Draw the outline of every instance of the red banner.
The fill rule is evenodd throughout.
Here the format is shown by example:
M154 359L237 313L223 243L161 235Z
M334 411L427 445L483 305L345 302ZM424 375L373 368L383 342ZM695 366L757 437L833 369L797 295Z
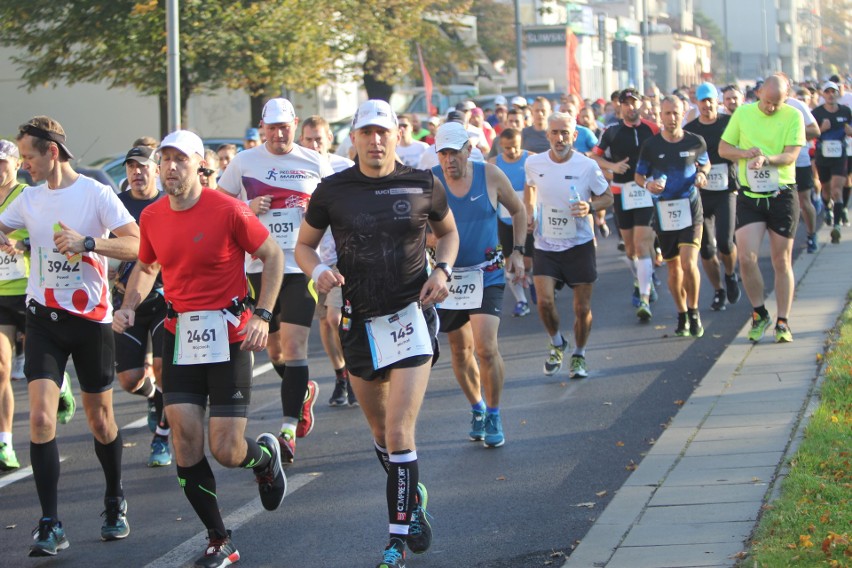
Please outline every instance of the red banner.
M566 34L568 70L568 93L576 95L581 101L583 98L581 92L581 79L580 68L577 61L577 55L578 39L572 30L568 29Z
M435 117L438 113L437 108L433 105L432 100L433 86L431 77L426 67L424 62L420 45L417 43L417 50L421 73L422 75L429 115Z

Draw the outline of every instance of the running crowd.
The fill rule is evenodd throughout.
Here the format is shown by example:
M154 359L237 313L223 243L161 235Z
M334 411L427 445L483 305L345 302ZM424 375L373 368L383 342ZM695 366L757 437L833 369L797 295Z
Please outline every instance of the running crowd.
M494 109L481 109L469 100L421 128L416 115L396 115L385 101L365 101L354 115L348 140L333 154L331 126L319 115L299 119L291 102L281 97L266 102L259 127L248 130L245 151L228 144L209 151L195 133L179 129L162 140L139 137L125 154L126 189L120 193L74 170L64 128L51 117L36 116L21 126L16 140L0 142L0 471L20 468L12 443L14 401L10 380L20 351L29 394L30 460L41 510L29 556L53 556L70 545L58 513L59 455L55 431L77 408L65 365L73 357L83 407L105 477L103 540L121 540L131 533L121 479L122 439L113 414L113 376L125 390L146 399L152 439L148 467L176 466L180 487L208 532L209 544L194 565L221 568L241 558L219 511L215 479L203 445L221 466L252 471L264 509L277 510L288 489L284 466L295 461L297 440L311 434L320 386L309 377L308 340L314 318L337 380L328 405L360 405L373 437L373 447L387 480L388 541L378 568L404 568L406 552L424 553L432 544L426 487L420 480L414 429L438 350L438 332L447 333L453 371L471 407L469 438L493 449L505 444L500 408L505 372L497 342L505 288L515 300L513 317L526 317L534 304L550 343L542 373L559 373L568 345L555 304L556 292L568 286L573 296L573 343L568 366L571 379L589 377L585 350L591 333L597 239L610 237L609 209L631 274L624 279L640 322L649 322L657 295L655 268L664 263L678 318L676 336L700 338L704 332L699 311L700 263L715 292L709 309L722 310L741 299L740 277L753 313L748 339L757 343L773 325L776 343L794 340L789 318L793 296L792 247L800 215L807 228L807 252L815 252L818 210L823 208L832 243L838 243L849 197L852 99L837 76L813 90L776 73L748 91L706 83L665 96L629 88L613 93L609 102L565 95L558 101L496 98ZM275 432L246 437L254 353L265 349L281 383L282 426ZM758 252L768 234L777 302L774 320L766 306ZM38 186L28 187L16 181L21 166Z

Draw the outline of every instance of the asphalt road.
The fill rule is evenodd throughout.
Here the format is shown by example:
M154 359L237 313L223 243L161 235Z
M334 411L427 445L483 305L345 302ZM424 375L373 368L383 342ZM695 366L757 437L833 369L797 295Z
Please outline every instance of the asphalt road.
M664 284L650 324L639 324L630 303L631 281L614 236L598 244L599 279L593 297L594 327L586 355L592 375L582 382L569 380L566 368L551 378L541 374L549 343L535 313L523 318L504 317L499 339L507 372L502 408L507 444L496 450L468 441L469 408L449 368L448 345L434 370L418 426L418 451L421 479L427 486L434 541L428 554L408 557L408 567L527 568L561 564L560 558L582 537L697 384L749 317L747 298L719 313L708 310L712 292L704 280L700 303L706 333L702 339L672 337L677 317ZM291 489L278 512L265 512L259 505L254 477L247 471L226 470L214 463L221 507L242 556L241 566L328 567L375 566L386 540L385 476L373 451L371 437L359 408L328 408L333 375L314 328L311 340L311 373L321 386L314 433L298 442L296 463L287 470ZM85 566L95 568L189 565L203 551L202 528L178 486L174 467L150 469L145 466L151 435L143 424L145 402L117 391L115 409L124 440L124 483L132 532L124 542L100 542L103 479L81 409L71 423L58 429L61 456L60 515L72 546L53 559L27 559L30 532L41 515L31 475L0 474L0 566ZM255 377L248 434L275 431L280 424L279 378L270 370ZM15 447L23 466L29 465L25 384L14 382L18 406L15 416ZM570 292L565 290L556 298L565 330L571 330ZM507 291L503 310L510 315L513 302ZM801 229L795 253L803 249ZM665 268L657 272L665 280Z

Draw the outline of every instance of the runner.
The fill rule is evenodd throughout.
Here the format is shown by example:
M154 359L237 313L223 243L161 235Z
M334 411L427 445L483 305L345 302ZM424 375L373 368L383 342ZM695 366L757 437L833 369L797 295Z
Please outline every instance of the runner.
M704 331L698 309L700 278L698 267L698 253L702 238L703 218L702 203L696 188L706 185L711 164L704 139L682 128L685 104L676 96L665 96L661 103L662 132L652 137L643 144L636 169L635 182L654 194L656 207L656 229L668 270L668 285L678 313L676 336L703 337Z
M319 391L318 383L309 379L308 358L308 338L317 300L308 288L309 277L301 272L294 259L293 250L307 203L320 179L332 173L329 163L316 152L294 144L298 122L292 104L284 97L269 100L264 107L261 126L267 138L264 144L237 154L219 181L222 190L236 197L244 191L251 209L271 231L285 254L284 278L274 306L267 349L274 369L282 379L281 398L284 418L279 436L284 462L293 463L295 456L296 437L305 437L314 429L313 410ZM246 270L256 297L263 293L260 276L262 264L253 258Z
M180 129L166 136L160 146L160 176L168 199L161 199L142 210L139 258L130 275L121 309L116 312L113 328L119 334L136 325L137 313L151 292L162 269L163 292L168 306L163 345L163 369L164 401L172 428L179 482L189 502L208 531L209 545L194 565L205 568L227 566L241 558L222 519L216 495L216 482L204 451L204 420L209 398L210 412L208 429L210 454L224 467L254 470L263 508L275 511L286 493L286 479L281 466L279 445L274 434L263 433L255 441L244 436L251 393L253 351L261 351L267 338L272 305L282 277L283 255L273 238L245 205L202 186L197 171L204 166L204 146L198 135ZM260 295L253 316L245 304L247 289L243 264L246 251L263 261L265 292Z
M162 382L162 360L163 324L166 314L166 304L162 294L162 279L158 276L151 292L138 307L135 325L121 333L115 333L116 371L119 382L124 390L132 394L146 398L148 403L148 426L154 435L151 445L151 452L147 463L148 467L170 466L172 459L168 443L170 431L168 421L163 411ZM129 190L119 194L119 199L138 223L143 210L158 200L164 194L157 189L158 165L153 158L154 150L141 146L131 148L126 155L124 164L129 185ZM118 276L113 289L113 305L117 310L123 301L125 288L135 262L123 262L118 269ZM149 336L151 342L153 358L153 378L145 375L145 361Z
M794 293L794 283L792 267L792 248L799 215L798 200L795 194L795 161L801 147L805 145L804 123L800 114L784 102L789 90L789 81L784 75L776 74L769 77L758 93L758 104L743 106L733 114L719 144L720 157L738 162L738 179L742 188L737 200L737 221L736 238L743 281L746 293L753 307L752 327L748 334L749 341L760 341L772 321L764 304L764 284L757 260L761 242L768 229L772 262L775 275L775 290L778 315L775 328L775 342L789 342L793 339L788 320Z
M807 229L806 245L808 253L814 253L817 249L816 228L817 214L812 199L812 195L814 188L814 170L811 163L810 149L820 134L817 122L807 104L789 95L785 102L799 111L803 115L807 144L800 149L796 162L796 177L797 193L801 214Z
M843 190L848 174L848 159L845 141L847 136L852 135L852 112L849 107L838 104L839 88L837 84L829 81L822 86L824 104L813 109L813 116L819 126L820 134L816 149L816 162L817 170L824 194L829 192L830 198L834 202L833 217L834 224L831 233L831 241L834 245L840 242L840 227L843 222L845 210Z
M448 334L455 376L472 409L470 440L483 442L488 448L501 447L505 441L499 407L504 381L504 368L497 341L505 282L503 248L499 242L497 226L498 207L505 209L511 218L513 234L511 255L505 265L510 278L516 282L522 281L525 275L523 261L527 223L524 208L506 175L497 166L469 161L470 142L462 126L453 122L440 126L435 142L441 164L432 170L443 186L458 229L460 246L450 282L450 295L438 312L441 331Z
M614 210L617 225L624 243L628 264L634 278L633 304L637 309L636 315L642 321L647 321L651 318L650 304L655 293L653 289L654 251L654 232L652 224L654 211L651 195L634 181L635 168L642 144L658 132L657 126L641 119L638 112L640 97L635 89L629 88L622 91L619 96L621 119L614 125L607 128L591 156L601 168L613 171L612 190L614 197Z
M400 142L397 148L397 155L403 164L413 168L417 166L422 155L429 147L429 144L413 139L412 134L412 126L413 124L412 115L404 114L399 116L399 125L401 137Z
M319 291L326 293L338 285L343 287L344 311L340 332L351 380L372 433L377 455L387 475L386 492L390 539L379 568L403 568L406 544L414 553L426 552L431 542L431 530L426 514L428 494L420 479L414 432L416 421L428 382L431 363L437 354L437 316L433 305L448 298L447 283L460 241L443 188L431 172L413 170L395 162L395 149L399 136L396 117L387 102L372 100L362 103L355 115L350 135L358 157L357 166L323 180L312 198L295 252L302 270L313 275ZM339 256L339 274L322 264L315 250L328 226L332 228ZM437 268L428 277L425 246L427 220L437 240Z
M559 283L565 283L573 290L574 328L575 348L571 358L570 377L580 379L588 376L585 351L592 324L591 300L594 283L597 277L594 235L589 218L597 207L604 208L612 205L613 197L603 173L594 161L573 149L573 143L576 139L575 120L571 114L554 112L548 119L548 137L551 147L549 152L529 157L525 166L526 174L525 203L528 219L536 219L534 264L539 316L550 339L550 354L544 365L544 375L551 376L560 370L567 343L560 330L560 320L555 304L554 288Z
M723 101L723 108L718 112L729 115L733 115L737 108L738 108L744 104L744 99L742 91L735 84L730 84L722 89Z
M545 97L539 96L534 99L531 109L533 121L531 126L523 128L522 133L522 149L537 153L548 152L550 147L547 137L548 126L547 121L548 117L551 113L551 104Z
M103 541L128 537L127 504L121 484L122 438L113 414L112 385L114 370L114 342L110 324L113 316L106 277L108 257L127 261L136 259L139 241L139 228L110 187L75 172L70 163L73 156L67 148L65 131L57 121L45 116L36 116L20 127L17 142L24 168L39 185L25 190L0 215L0 244L8 254L12 250L7 234L16 229L26 229L40 269L31 271L27 282L26 363L30 412L30 461L42 511L29 556L53 556L70 545L58 516L59 451L56 439L57 406L68 356L73 357L89 427L94 436L95 453L103 469L106 483L104 522L100 530ZM110 231L117 237L108 239Z
M700 186L700 195L704 221L700 252L704 271L714 290L714 297L710 307L715 311L725 310L726 303L735 304L741 296L736 271L737 252L734 237L736 214L736 194L738 187L735 169L731 167L731 162L720 157L718 153L719 141L730 119L729 115L719 115L716 87L711 83L702 83L696 91L700 116L683 127L686 131L699 135L704 139L711 165L706 177L707 182ZM724 288L722 281L721 265L724 265ZM719 255L722 261L720 266Z

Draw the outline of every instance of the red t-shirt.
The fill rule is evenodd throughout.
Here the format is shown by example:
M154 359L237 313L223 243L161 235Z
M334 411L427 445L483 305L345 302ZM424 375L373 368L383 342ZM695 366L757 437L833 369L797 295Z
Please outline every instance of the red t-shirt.
M165 297L177 313L193 311L222 309L231 305L233 297L241 300L248 294L244 268L245 252L254 253L270 234L244 202L205 187L198 202L190 209L178 211L172 209L168 198L161 199L143 210L140 220L140 237L139 260L147 264L157 262L161 265ZM252 314L247 311L243 314L239 327L229 326L229 341L233 343L244 340L239 334ZM166 318L165 328L175 334L177 319Z

